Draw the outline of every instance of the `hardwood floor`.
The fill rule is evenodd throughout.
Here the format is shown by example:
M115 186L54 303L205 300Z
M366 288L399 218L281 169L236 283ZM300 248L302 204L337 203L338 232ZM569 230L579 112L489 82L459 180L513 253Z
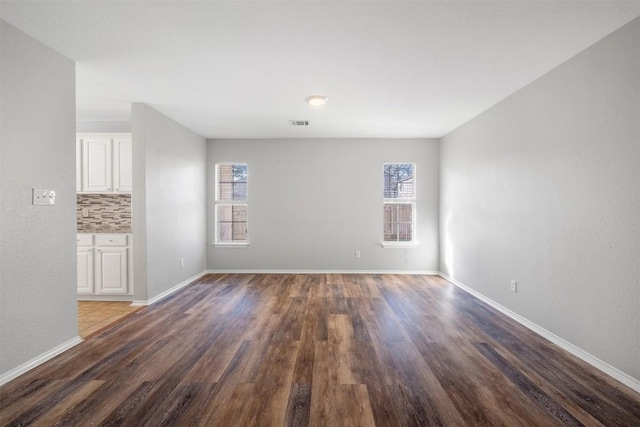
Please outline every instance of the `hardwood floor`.
M640 426L640 395L591 367L445 281L436 276L372 275L232 275L209 275L167 299L131 314L128 318L0 388L0 421L2 425L120 426L252 426L370 426L491 425L514 426Z

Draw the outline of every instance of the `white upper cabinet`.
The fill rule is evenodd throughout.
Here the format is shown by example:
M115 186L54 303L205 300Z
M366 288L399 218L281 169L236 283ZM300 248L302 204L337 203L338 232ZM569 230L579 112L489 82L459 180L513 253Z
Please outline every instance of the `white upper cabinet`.
M113 166L113 188L115 192L132 192L132 186L133 176L132 171L132 141L130 136L124 137L115 138L113 142L113 157L114 161Z
M78 137L76 140L76 192L82 192L82 154L81 141Z
M77 139L77 148L81 153L81 160L78 173L81 177L81 185L77 184L77 188L80 188L79 192L90 193L130 193L132 189L132 142L130 134L78 134Z
M82 164L83 172L83 192L112 192L112 174L113 170L112 161L112 139L108 137L91 137L82 139L83 160Z

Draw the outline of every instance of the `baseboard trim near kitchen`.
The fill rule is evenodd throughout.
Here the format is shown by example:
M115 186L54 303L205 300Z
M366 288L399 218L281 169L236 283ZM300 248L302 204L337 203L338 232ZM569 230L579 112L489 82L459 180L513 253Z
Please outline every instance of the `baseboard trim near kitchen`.
M148 300L133 300L131 304L133 306L146 306L154 304L180 290L185 287L207 274L207 270L197 274L176 285L171 288Z
M84 341L78 336L77 336L63 343L32 359L15 368L0 376L0 386L23 374L60 354L77 345Z
M421 270L309 270L265 269L213 269L207 270L207 274L373 274L371 275L388 274L417 275L440 275L439 271Z
M105 295L101 294L99 295L78 295L77 300L80 301L104 301L119 302L123 301L125 302L129 301L130 303L132 300L132 295Z
M610 365L580 348L529 320L503 306L475 290L441 272L440 271L439 275L456 286L484 302L504 314L551 342L562 348L582 360L637 392L640 392L640 380L634 378L622 371Z

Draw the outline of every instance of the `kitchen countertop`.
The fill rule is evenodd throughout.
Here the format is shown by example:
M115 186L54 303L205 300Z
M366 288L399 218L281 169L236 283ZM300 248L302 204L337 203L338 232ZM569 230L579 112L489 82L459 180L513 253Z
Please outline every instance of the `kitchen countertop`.
M89 230L77 230L78 234L131 234L133 230L113 229L93 229Z

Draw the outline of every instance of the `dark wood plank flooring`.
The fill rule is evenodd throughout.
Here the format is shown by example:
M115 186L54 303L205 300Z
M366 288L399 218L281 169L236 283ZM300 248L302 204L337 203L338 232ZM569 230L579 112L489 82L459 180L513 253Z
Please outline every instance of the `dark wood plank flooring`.
M0 388L0 421L1 425L120 426L448 426L640 426L640 395L584 363L437 276L312 274L308 275L276 275L230 274L208 275L169 298L137 312L130 317Z

